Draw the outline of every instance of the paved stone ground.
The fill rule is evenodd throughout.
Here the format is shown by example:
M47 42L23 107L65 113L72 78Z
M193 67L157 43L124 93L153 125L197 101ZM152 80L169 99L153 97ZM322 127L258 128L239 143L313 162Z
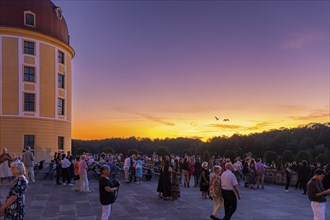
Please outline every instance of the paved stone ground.
M181 198L176 201L166 201L159 199L156 192L157 182L154 181L150 182L144 182L140 185L132 183L128 184L122 183L117 201L113 206L111 220L186 220L191 219L200 220L209 219L212 210L213 204L211 200L202 199L198 188L185 188L181 187ZM99 201L97 180L90 174L90 183L91 193L83 193L73 192L72 187L55 185L55 180L44 180L38 179L37 183L30 183L26 198L26 220L93 220L100 219L101 209ZM271 185L266 185L264 190L240 188L242 198L238 203L238 207L232 218L234 220L309 220L313 219L312 212L308 198L299 190L292 189L289 193L285 192L283 186ZM8 187L1 186L0 191L0 197L2 203L8 192ZM327 219L330 219L330 202L327 203ZM221 218L225 215L222 207L219 216Z

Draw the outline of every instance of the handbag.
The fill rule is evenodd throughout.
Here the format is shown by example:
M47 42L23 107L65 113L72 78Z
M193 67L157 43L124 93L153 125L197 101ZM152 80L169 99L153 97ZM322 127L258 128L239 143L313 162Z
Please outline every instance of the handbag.
M210 185L206 182L202 182L202 186L204 187L208 187Z
M137 163L135 167L137 169L141 168L140 167L139 163Z

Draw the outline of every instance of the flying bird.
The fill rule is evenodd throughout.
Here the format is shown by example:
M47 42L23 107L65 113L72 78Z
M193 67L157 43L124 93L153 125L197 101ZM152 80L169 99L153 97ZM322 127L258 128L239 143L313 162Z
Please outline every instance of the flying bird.
M215 119L218 120L219 120L219 118L215 116Z
M229 119L223 119L223 121L229 121Z

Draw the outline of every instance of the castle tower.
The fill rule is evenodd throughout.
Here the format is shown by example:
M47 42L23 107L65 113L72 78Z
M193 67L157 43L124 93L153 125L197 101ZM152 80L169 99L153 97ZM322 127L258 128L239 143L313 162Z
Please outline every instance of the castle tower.
M46 159L48 162L56 151L66 151L71 150L71 132L72 72L71 61L74 56L74 51L70 44L68 30L61 8L57 7L49 0L0 0L0 148L7 148L9 153L21 156L24 147L29 146L33 149L37 160Z

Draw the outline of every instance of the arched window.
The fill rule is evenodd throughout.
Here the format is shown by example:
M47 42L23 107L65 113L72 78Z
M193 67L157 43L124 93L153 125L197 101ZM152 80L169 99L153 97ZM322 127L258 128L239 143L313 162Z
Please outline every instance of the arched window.
M56 14L58 18L58 19L62 19L63 17L62 13L62 9L60 7L56 7L55 10Z
M36 25L36 18L35 13L34 13L30 11L24 11L24 25L32 27L35 27Z

